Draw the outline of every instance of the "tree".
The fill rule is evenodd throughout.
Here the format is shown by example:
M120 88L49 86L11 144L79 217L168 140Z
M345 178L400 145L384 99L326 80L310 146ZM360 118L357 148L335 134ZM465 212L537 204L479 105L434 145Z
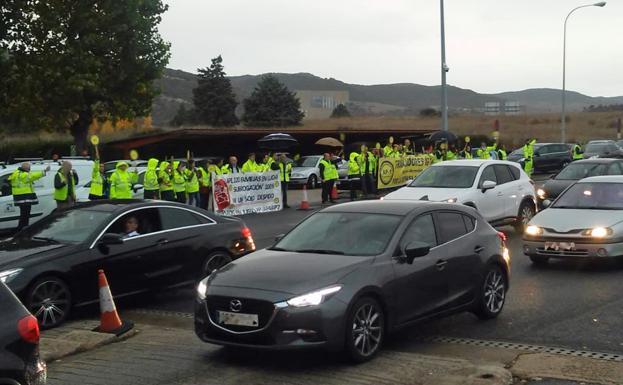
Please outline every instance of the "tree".
M238 104L233 91L230 80L225 77L224 68L222 64L222 58L220 55L213 59L211 66L204 69L199 69L198 85L193 91L193 100L197 116L199 123L203 123L215 126L232 126L237 125L239 121L235 114L235 110Z
M0 7L0 34L0 52L7 50L10 62L7 85L1 84L2 97L13 102L0 105L0 117L8 117L26 127L69 130L79 151L86 149L88 129L94 119L106 120L129 119L149 115L153 99L157 93L153 80L160 77L169 59L169 44L163 41L157 30L162 14L168 9L161 0L80 0L35 1L29 0L5 0Z
M170 121L170 125L176 127L181 126L185 124L191 124L196 123L197 119L196 118L196 111L193 109L186 109L186 103L182 103L179 107L177 112L173 119Z
M332 112L331 117L332 118L336 118L351 117L351 115L348 109L345 105L340 103L336 106Z
M300 101L294 94L273 75L266 75L260 80L249 98L245 99L243 103L244 107L244 113L242 119L243 123L247 126L270 127L297 125L302 121L304 114L300 108Z

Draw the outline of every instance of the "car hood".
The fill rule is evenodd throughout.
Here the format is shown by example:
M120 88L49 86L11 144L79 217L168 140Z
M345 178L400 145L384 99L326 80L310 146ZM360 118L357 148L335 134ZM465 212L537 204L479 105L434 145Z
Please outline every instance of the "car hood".
M0 242L0 269L5 266L13 264L27 259L28 260L38 259L58 254L61 249L66 249L69 245L57 244L50 244L43 242L27 240L17 242L11 239L6 241Z
M341 278L354 270L359 266L371 263L373 257L365 257L288 252L274 251L265 249L250 254L232 262L216 272L212 273L208 281L208 286L218 286L244 288L284 293L284 297L302 294L337 283Z
M556 198L563 191L568 187L578 181L575 180L554 180L556 179L547 181L544 185L543 189L546 193L546 198Z
M443 201L454 198L459 198L465 195L465 194L468 189L464 188L437 188L415 187L404 187L386 195L383 199L390 200L420 200L439 201Z
M611 227L623 221L623 210L599 210L577 209L563 209L549 208L538 213L530 222L531 225L535 225L540 227L553 229L559 232L567 232L572 230L585 229L599 227Z
M313 172L313 171L317 169L314 167L296 167L292 168L292 173L298 173L305 174Z

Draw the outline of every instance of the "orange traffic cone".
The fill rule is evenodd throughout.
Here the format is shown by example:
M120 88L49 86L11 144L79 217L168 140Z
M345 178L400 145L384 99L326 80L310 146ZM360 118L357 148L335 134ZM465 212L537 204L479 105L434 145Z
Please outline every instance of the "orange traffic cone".
M338 191L336 186L334 183L331 193L331 200L337 200L339 198L338 193Z
M118 336L132 329L134 325L132 322L122 322L117 312L107 280L106 276L103 270L98 270L99 278L99 291L101 316L100 325L95 331L114 334Z
M299 210L310 210L311 208L309 204L308 199L307 189L306 185L303 185L303 198L298 209Z

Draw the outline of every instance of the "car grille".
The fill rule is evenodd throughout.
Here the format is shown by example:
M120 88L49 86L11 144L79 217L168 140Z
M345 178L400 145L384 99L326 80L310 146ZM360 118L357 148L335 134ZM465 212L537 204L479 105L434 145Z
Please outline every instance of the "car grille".
M584 229L575 229L564 232L554 230L556 229L548 228L544 228L545 231L552 234L580 234Z
M549 250L551 249L546 250L543 248L537 248L537 253L538 255L549 256L568 256L572 257L577 256L587 256L588 254L588 250L581 250L583 249L575 250Z
M216 324L223 328L233 332L248 332L262 329L268 324L273 316L275 309L274 304L268 301L244 298L219 296L207 296L206 300L206 304L211 320ZM258 314L259 327L252 327L232 325L223 325L218 323L219 318L218 311L233 312L230 306L231 300L239 300L242 304L242 308L237 312L249 314Z

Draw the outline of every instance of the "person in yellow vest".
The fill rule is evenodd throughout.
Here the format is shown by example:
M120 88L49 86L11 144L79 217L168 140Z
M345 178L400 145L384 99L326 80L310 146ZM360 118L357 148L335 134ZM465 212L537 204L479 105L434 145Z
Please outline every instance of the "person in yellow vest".
M414 155L415 153L414 149L410 140L411 139L406 139L404 140L403 149L403 155Z
M583 154L582 147L579 145L581 144L575 143L572 150L572 158L574 161L583 159Z
M91 182L88 199L92 201L97 200L106 199L106 191L107 181L105 175L105 169L104 164L101 164L98 157L94 162L92 172Z
M194 206L199 207L199 201L200 179L202 175L198 168L195 167L195 162L192 158L188 162L188 168L184 169L184 173L186 180L186 192L188 199L188 204Z
M160 196L162 200L169 201L176 201L176 196L173 187L173 181L172 168L170 163L166 161L160 162L159 170Z
M497 158L500 160L507 160L507 153L505 145L501 144L498 144L497 154Z
M523 148L524 164L524 170L529 177L531 177L534 169L533 164L534 148L534 144L538 141L535 139L527 139Z
M394 144L393 147L390 157L398 158L402 157L402 150L400 145L398 144Z
M65 209L74 205L76 201L75 186L80 182L77 173L72 168L71 162L64 160L55 176L54 183L55 190L54 193L54 198L57 204L57 209Z
M144 199L160 199L160 185L157 167L158 167L158 159L152 158L148 160L147 170L145 171L143 186L144 187L143 194Z
M478 148L477 153L478 158L483 160L490 159L490 155L491 151L496 151L497 149L497 143L496 141L493 145L489 146L484 142L482 142L480 148Z
M356 182L361 180L361 176L360 161L359 159L360 155L356 152L351 152L349 157L348 168L348 176L350 188L350 200L353 201L355 200L357 195Z
M459 152L459 156L464 159L472 159L473 157L471 151L471 146L468 144L470 143L466 143L462 151Z
M178 161L173 161L173 176L172 180L173 184L173 190L176 196L176 202L183 203L187 203L186 190L186 185L185 168L184 164Z
M38 199L33 187L33 183L44 176L51 169L48 165L44 171L31 171L31 165L29 162L25 162L9 176L8 181L11 186L11 190L13 197L14 205L19 207L20 213L17 230L18 231L29 225L30 214L32 206L38 204Z
M237 163L238 161L236 156L230 156L228 162L229 163L221 167L222 174L228 174L232 173L233 174L242 172L241 168L239 167Z
M244 173L257 172L259 171L259 167L257 163L256 162L256 154L254 153L249 153L248 158L248 160L243 164L242 168L242 172Z
M209 203L209 198L211 182L211 176L208 171L212 165L211 160L207 159L204 164L198 167L198 171L200 175L199 180L200 185L199 192L199 207L206 210Z
M449 144L446 153L446 160L453 160L458 159L458 153L454 144Z
M319 163L320 174L322 179L322 191L321 195L323 204L327 203L328 200L332 203L338 203L331 198L331 192L336 181L339 177L337 169L337 165L339 161L338 157L333 156L328 153L325 153Z
M367 198L369 194L374 194L374 180L376 165L376 158L374 154L368 150L367 146L362 146L361 151L358 157L359 166L360 174L360 181L362 193L364 198Z
M279 172L281 186L283 205L284 210L291 207L288 204L288 185L290 180L290 176L292 168L292 164L288 163L286 155L282 153L278 155L273 153L273 159L278 157L278 162L271 162L271 169Z
M138 175L136 171L128 172L129 164L123 161L121 161L116 164L116 169L110 177L110 199L118 200L123 199L133 199L133 185L138 182Z
M387 143L383 149L383 157L391 157L393 153L393 148L394 140L393 136L390 136Z

